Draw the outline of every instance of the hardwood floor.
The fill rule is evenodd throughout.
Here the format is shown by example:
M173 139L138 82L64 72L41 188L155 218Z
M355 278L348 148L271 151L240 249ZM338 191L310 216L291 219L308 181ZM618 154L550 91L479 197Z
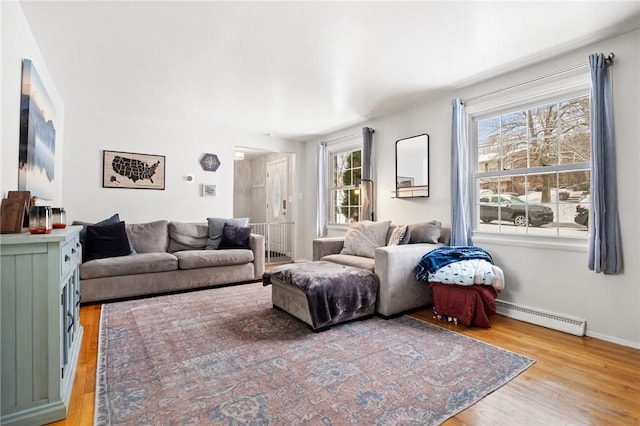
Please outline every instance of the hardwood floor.
M640 351L587 337L578 337L521 322L497 315L492 318L492 328L487 330L472 328L440 322L432 318L431 310L424 310L412 315L418 318L514 352L531 357L537 361L532 367L506 385L486 397L468 409L448 420L446 425L640 425ZM56 425L88 426L93 424L100 305L81 306L80 316L84 329L84 336L67 419L51 424Z

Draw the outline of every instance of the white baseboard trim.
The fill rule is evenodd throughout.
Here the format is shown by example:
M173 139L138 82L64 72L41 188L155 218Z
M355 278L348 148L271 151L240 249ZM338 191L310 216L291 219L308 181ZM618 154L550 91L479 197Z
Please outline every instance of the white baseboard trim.
M586 329L586 319L582 319L560 314L550 312L535 308L532 308L496 299L496 311L500 314L515 319L552 329L564 332L578 336L584 336Z
M606 341L610 343L617 344L623 346L630 347L636 349L640 349L640 342L635 342L626 340L595 332L587 332L586 335L593 338L600 340Z

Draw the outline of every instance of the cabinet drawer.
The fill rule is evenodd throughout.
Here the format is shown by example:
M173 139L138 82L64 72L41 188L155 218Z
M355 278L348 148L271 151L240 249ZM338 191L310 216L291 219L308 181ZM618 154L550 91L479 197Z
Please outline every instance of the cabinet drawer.
M61 276L64 277L68 274L68 272L80 262L80 245L77 237L71 239L65 243L62 247L60 260L61 262Z

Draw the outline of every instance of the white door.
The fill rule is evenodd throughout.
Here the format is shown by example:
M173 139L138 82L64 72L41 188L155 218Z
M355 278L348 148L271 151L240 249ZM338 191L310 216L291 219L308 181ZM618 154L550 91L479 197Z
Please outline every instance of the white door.
M282 159L267 163L266 172L266 193L267 201L266 210L267 226L266 249L269 254L275 256L291 256L291 233L292 227L289 223L289 185L288 158Z

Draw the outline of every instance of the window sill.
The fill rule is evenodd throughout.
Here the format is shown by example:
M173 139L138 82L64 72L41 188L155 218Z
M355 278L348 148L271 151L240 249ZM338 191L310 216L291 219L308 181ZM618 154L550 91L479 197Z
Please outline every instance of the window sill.
M523 237L511 235L507 235L473 232L473 239L474 245L480 245L481 243L508 246L523 247L548 250L554 250L580 252L588 252L588 240L584 238L556 237L543 237L529 236Z
M327 227L328 231L329 230L346 231L349 227L349 225L347 224L328 224Z

